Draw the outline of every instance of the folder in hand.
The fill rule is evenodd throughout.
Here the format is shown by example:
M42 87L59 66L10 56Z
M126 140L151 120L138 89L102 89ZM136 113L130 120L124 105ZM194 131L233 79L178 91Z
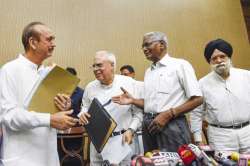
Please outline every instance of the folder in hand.
M74 91L80 81L80 79L75 76L64 69L56 65L54 66L53 66L50 72L39 82L34 86L32 91L30 95L30 99L28 99L28 110L37 112L46 113L50 113L52 114L58 112L58 108L55 106L54 101L54 97L58 94L66 94L70 96Z
M94 98L88 110L88 113L92 116L89 118L89 122L86 126L85 124L85 128L87 132L89 137L97 151L99 153L102 151L109 138L114 130L116 128L117 124L114 120L105 109L103 105L97 100L99 99Z

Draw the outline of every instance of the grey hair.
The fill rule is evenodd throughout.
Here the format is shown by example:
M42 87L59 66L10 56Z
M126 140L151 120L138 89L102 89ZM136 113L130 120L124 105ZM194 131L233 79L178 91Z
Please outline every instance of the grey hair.
M143 39L147 38L151 38L152 41L164 41L166 43L166 47L168 44L168 40L166 35L162 32L149 32L145 34L144 33Z
M116 58L114 54L105 50L100 50L102 51L97 51L96 54L95 58L96 57L103 57L109 61L110 63L111 61L111 63L114 67L115 70L116 66Z

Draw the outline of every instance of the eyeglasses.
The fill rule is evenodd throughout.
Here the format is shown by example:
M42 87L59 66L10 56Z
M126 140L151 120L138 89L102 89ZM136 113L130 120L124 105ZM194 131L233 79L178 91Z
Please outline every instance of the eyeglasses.
M104 68L104 64L100 63L96 63L98 64L94 64L91 66L89 67L93 70L100 70Z

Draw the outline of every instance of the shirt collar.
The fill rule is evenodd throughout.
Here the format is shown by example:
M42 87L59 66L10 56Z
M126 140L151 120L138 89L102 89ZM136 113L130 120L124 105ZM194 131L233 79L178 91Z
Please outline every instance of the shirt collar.
M22 54L19 54L18 58L23 62L29 66L31 68L38 71L42 69L43 67L43 65L41 65L39 66L28 59Z
M108 85L103 84L99 81L100 86L105 89L109 89L113 87L114 83L115 81L116 83L116 75L114 75L114 78L112 83Z
M151 70L153 70L162 66L167 66L167 65L169 62L169 58L170 58L169 54L165 54L160 61L159 61L155 63L151 64Z

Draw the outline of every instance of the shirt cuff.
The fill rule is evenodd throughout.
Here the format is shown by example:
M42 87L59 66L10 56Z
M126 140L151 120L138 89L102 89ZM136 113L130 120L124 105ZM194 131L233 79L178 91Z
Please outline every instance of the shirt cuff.
M40 127L41 126L50 127L50 114L48 113L36 113L39 118Z
M138 127L137 122L132 122L129 126L128 128L130 128L134 130L134 131L138 131L137 130Z

